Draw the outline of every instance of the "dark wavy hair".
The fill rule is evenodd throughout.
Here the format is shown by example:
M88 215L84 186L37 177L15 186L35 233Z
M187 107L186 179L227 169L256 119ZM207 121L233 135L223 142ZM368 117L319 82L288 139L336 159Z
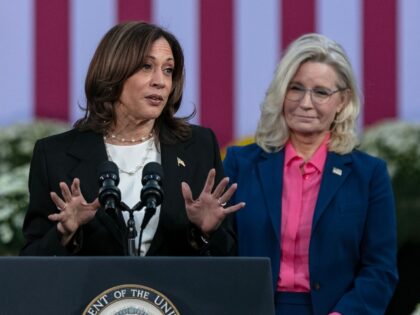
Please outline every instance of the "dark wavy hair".
M143 22L126 22L114 26L107 32L100 42L90 63L85 82L86 107L82 108L85 112L84 117L75 122L74 127L80 130L91 130L105 135L116 121L115 106L121 95L125 81L143 67L146 57L153 43L160 38L166 39L172 50L175 65L172 77L172 91L161 114L156 120L154 128L155 135L163 143L173 143L179 140L186 140L190 135L191 131L187 122L195 113L194 111L190 116L179 118L174 116L181 104L185 74L184 67L184 57L182 49L177 39L171 33L156 25Z

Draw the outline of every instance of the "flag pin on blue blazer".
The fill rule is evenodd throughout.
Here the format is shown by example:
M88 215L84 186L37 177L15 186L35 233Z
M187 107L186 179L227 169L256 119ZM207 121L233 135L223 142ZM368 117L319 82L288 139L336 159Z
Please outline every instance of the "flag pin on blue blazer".
M185 167L186 166L183 160L178 157L177 158L177 162L178 166L182 166Z
M342 175L342 170L338 168L334 167L333 168L332 172L337 175L340 176Z

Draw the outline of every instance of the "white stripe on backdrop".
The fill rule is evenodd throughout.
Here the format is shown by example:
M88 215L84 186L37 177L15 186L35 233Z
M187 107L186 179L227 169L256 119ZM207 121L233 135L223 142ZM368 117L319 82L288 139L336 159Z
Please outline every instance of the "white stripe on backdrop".
M263 5L253 1L234 0L234 56L233 60L234 78L234 117L232 121L235 139L253 134L256 127L260 104L270 81L281 50L281 0L266 0ZM34 33L34 6L35 0L0 1L0 40L2 44L0 52L0 92L3 104L0 116L0 126L33 119L35 103L34 98ZM73 121L82 115L77 104L84 104L84 79L88 63L99 40L110 27L117 22L117 0L69 0L70 10L70 50L69 93L70 119ZM178 38L183 46L186 58L186 70L187 78L183 105L180 115L188 115L195 107L198 113L193 122L200 123L200 76L205 74L200 72L200 59L199 42L207 40L199 37L199 0L152 0L152 21L162 25L174 33ZM395 105L400 119L420 122L420 92L418 76L420 72L420 2L416 0L399 0L397 18L397 74L398 104ZM369 0L340 1L334 0L317 0L315 13L316 31L323 33L339 41L347 51L354 66L359 82L359 86L363 88L363 1ZM219 73L223 77L223 68ZM215 60L214 68L218 66Z
M399 77L398 86L399 91L398 95L399 109L398 107L399 118L403 120L414 121L420 122L420 81L419 77L420 71L420 1L416 0L403 0L399 2L398 12L399 10L399 40L398 44L399 50L398 54L399 58L398 67L398 73Z
M33 25L33 5L32 0L20 0L18 1L0 1L0 41L1 45L0 54L0 92L2 105L0 112L0 125L10 124L16 122L26 122L31 120L33 116L34 93L33 78Z

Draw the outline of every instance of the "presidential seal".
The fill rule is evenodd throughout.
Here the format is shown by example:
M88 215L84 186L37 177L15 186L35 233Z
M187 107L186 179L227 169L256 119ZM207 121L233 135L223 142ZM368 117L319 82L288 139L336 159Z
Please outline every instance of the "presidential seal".
M169 299L161 293L155 290L145 286L131 284L127 284L110 288L94 298L86 308L83 313L83 315L180 315L180 313Z

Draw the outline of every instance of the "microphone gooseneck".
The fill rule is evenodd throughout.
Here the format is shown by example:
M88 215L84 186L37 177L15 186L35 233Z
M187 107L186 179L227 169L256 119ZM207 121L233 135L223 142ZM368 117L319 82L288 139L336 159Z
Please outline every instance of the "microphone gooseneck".
M162 167L159 163L155 162L150 162L143 167L142 180L143 187L141 191L140 197L142 204L145 208L145 212L143 220L140 227L139 244L138 251L140 255L141 244L143 231L153 216L156 212L156 208L162 203L163 199L163 191L162 187L163 175L163 171Z
M139 241L137 255L140 255L143 231L153 216L156 212L156 208L163 202L163 190L162 186L163 178L163 170L161 164L154 162L150 162L144 166L141 179L143 187L140 193L140 202L131 209L121 201L121 193L118 185L120 180L118 167L113 161L104 161L98 168L97 172L100 189L99 190L98 198L101 205L107 213L114 217L117 216L119 211L129 211L129 219L127 223L128 232L127 236L128 240L128 252L130 256L136 255L135 246L135 240L137 233L135 227L133 212L144 208L144 216L140 226Z
M118 187L119 181L119 173L117 165L111 161L104 161L98 168L97 172L98 174L98 180L100 188L98 198L101 205L104 209L106 211L112 210L116 211L121 201L121 193Z
M146 209L154 209L162 203L163 199L163 191L162 186L163 176L163 172L162 168L160 164L155 162L150 162L144 167L142 177L142 182L143 186L140 197Z

